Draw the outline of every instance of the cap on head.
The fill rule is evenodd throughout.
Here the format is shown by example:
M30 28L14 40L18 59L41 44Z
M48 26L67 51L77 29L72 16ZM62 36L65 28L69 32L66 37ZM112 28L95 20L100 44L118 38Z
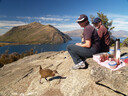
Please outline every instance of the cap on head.
M88 19L88 18L85 14L81 14L78 18L76 22L79 23L83 21L89 20Z
M94 18L94 19L92 23L93 24L100 23L98 22L103 21L98 17Z

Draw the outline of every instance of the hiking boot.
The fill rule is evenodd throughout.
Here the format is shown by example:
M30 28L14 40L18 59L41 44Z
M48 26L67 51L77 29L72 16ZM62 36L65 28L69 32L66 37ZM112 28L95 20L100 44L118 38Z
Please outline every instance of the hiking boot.
M75 70L83 68L85 68L85 64L82 60L81 62L73 66L72 69Z

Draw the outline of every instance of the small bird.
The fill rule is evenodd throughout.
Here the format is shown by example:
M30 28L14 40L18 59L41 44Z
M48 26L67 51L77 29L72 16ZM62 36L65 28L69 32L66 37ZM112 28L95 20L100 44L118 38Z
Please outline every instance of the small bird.
M47 80L48 82L47 77L51 77L55 76L56 73L59 73L55 70L46 69L42 69L41 64L40 67L39 72L41 76L40 78L40 82L41 84L41 79L44 78L45 78L46 82Z

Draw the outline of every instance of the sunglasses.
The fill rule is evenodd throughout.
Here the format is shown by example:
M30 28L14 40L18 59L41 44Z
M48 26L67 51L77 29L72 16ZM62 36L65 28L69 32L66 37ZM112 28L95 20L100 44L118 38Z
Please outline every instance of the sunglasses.
M77 23L82 23L86 21L87 20L84 20Z

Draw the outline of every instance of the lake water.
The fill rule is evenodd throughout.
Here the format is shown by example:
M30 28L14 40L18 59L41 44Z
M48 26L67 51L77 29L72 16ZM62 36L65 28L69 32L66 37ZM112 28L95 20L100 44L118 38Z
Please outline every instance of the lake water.
M31 48L35 50L33 51L38 51L38 53L50 51L59 51L66 50L67 45L71 44L75 44L77 42L81 42L81 38L79 37L70 37L73 39L65 43L61 44L48 44L34 45L11 45L0 47L0 54L2 54L7 50L9 50L9 54L15 52L22 53L30 50ZM121 43L124 39L127 39L125 37L121 37L120 39Z
M59 51L66 50L67 45L71 44L75 44L76 42L80 42L81 40L81 38L79 37L70 37L73 39L65 43L61 44L43 44L29 45L11 45L0 47L0 54L4 53L6 50L9 50L9 54L15 52L22 53L30 50L31 48L35 50L33 51L38 51L38 53L42 52L53 51Z
M127 38L125 37L119 37L121 43L122 42Z

